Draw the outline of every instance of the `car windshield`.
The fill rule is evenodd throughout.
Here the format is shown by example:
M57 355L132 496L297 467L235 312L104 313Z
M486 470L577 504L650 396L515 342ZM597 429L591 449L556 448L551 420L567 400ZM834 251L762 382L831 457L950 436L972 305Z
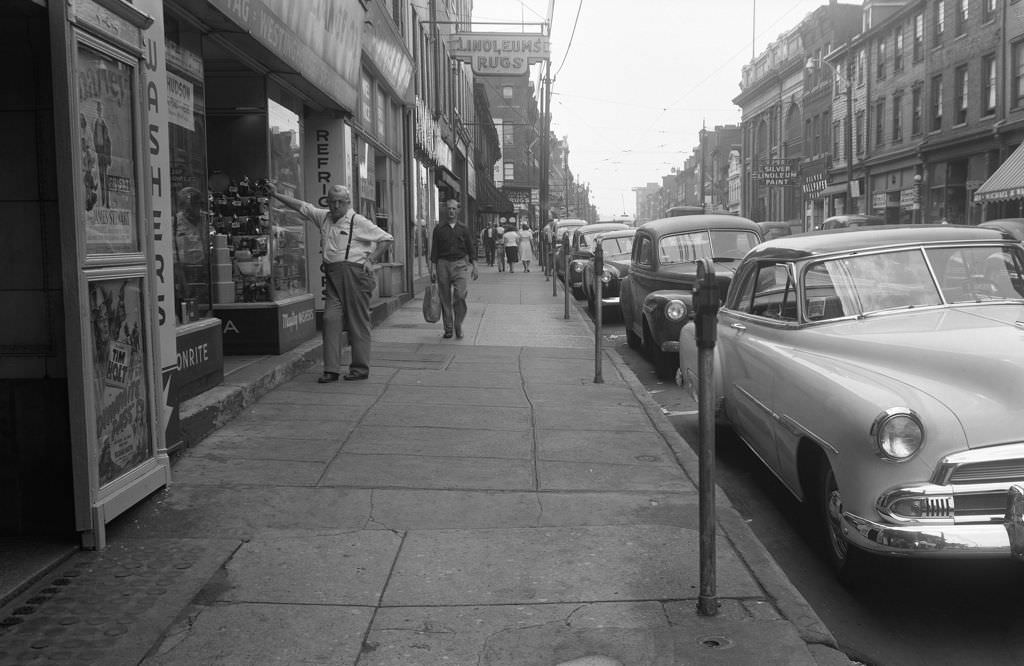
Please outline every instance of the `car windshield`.
M628 258L631 253L633 244L633 236L619 237L603 238L601 242L602 247L605 258L623 259Z
M1020 250L1012 246L972 246L923 248L853 255L812 264L804 274L804 317L811 321L867 314L888 310L971 302L1017 300L1024 298L1024 264Z
M666 236L662 238L659 244L660 262L663 265L695 262L703 258L726 259L741 259L746 253L760 242L758 236L749 230L702 230Z

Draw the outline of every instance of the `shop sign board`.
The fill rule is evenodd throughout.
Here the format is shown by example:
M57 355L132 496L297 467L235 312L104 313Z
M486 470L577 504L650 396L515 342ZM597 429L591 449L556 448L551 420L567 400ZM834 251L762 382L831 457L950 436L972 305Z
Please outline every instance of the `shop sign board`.
M448 44L452 57L469 63L475 75L499 75L504 76L526 74L530 64L550 60L550 45L548 36L534 33L500 33L456 32L448 38Z
M872 196L872 208L876 210L885 210L887 203L887 193L883 191L884 192L874 192Z
M899 203L899 207L906 210L916 210L920 209L918 191L916 187L902 189L899 194L900 198Z
M384 79L402 102L406 103L410 101L413 61L401 38L395 32L392 22L388 20L379 2L369 3L369 10L372 21L364 22L364 48L373 63Z
M271 302L222 304L215 306L216 315L222 322L224 354L283 354L316 334L316 319L312 294L307 294Z
M178 404L223 381L223 340L220 330L220 322L211 318L189 324L179 330L176 347L177 367L172 382L172 403Z
M177 368L176 350L175 279L182 279L172 270L174 259L174 240L180 225L187 224L176 218L172 205L173 178L170 153L170 121L194 131L194 92L192 82L173 76L177 90L172 90L172 79L166 68L163 10L160 0L140 0L135 4L154 18L154 23L145 31L146 53L143 69L147 126L145 131L149 157L148 183L154 265L167 268L155 272L157 319L156 323L161 379L160 413L163 421L160 425L166 442L177 442L179 427L177 405L171 401L169 388Z
M512 204L515 209L519 210L528 208L531 202L531 189L502 189L503 192Z
M344 108L351 110L357 109L362 33L365 11L361 0L310 0L299 2L291 0L209 0L209 4L215 7L310 82Z
M797 166L798 160L790 159L766 159L761 161L759 167L753 174L754 179L762 181L765 185L774 186L782 186L791 185L795 183L797 172Z

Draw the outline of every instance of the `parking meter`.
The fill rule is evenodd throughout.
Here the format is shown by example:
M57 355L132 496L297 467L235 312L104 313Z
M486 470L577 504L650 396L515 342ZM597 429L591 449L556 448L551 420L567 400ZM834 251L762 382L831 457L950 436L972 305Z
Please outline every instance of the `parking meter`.
M698 613L704 616L712 616L718 614L718 601L716 595L716 569L715 448L715 428L713 375L719 293L712 260L706 257L698 262L696 283L693 293L695 336L697 346L698 366L699 468L700 593L698 599Z
M569 277L569 265L570 261L569 242L569 237L567 233L562 237L563 265L563 280L564 302L564 319L569 319L570 315L569 286L568 287Z
M693 293L693 301L695 313L695 335L698 348L713 348L715 344L717 335L717 315L720 303L719 290L712 260L705 257L699 261L697 268L697 275L695 287Z
M594 383L603 383L601 360L602 348L602 319L603 309L602 302L603 296L602 292L603 282L604 263L602 242L599 238L596 242L593 259L593 278L595 338L595 374Z

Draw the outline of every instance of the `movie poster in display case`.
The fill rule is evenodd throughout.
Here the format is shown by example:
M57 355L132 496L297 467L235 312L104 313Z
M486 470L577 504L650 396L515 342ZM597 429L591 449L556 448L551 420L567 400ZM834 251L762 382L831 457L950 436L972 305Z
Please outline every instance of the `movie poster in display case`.
M77 125L80 148L80 167L79 206L82 216L87 254L92 255L138 252L142 251L138 214L139 209L136 170L136 70L134 66L85 43L80 43L77 50L76 73L78 121Z
M148 378L149 352L147 345L144 283L142 277L118 277L111 279L100 279L89 282L88 293L90 312L90 340L98 467L98 483L101 488L138 467L154 456L155 452L150 404L151 400Z

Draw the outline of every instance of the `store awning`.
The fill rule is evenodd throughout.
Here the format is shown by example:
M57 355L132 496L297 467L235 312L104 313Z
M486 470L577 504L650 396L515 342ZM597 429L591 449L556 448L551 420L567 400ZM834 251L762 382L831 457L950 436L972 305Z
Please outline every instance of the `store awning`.
M996 202L1024 198L1024 144L1021 144L1009 157L974 193L974 202L979 203Z
M513 213L515 209L508 197L497 188L490 179L477 178L477 208L478 212L487 213L500 213L509 214Z
M818 198L828 196L832 196L846 193L846 183L839 184L835 184L827 186L814 194L814 198Z
M436 172L439 180L456 194L461 193L461 185L458 179L452 174L440 167Z

